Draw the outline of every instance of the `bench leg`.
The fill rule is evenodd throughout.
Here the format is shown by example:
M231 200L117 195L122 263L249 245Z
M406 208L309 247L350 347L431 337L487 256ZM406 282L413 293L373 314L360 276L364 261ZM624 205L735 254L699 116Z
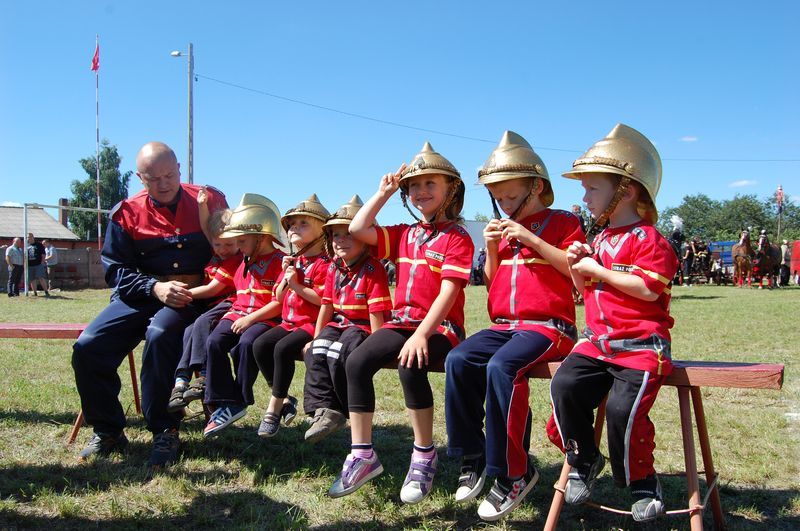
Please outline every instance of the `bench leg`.
M564 492L571 467L565 458L559 478L554 488L555 490L544 528L545 531L553 531L556 529L560 514L564 504ZM595 443L599 446L602 435L605 416L605 411L606 399L603 399L597 410L595 421Z
M81 409L80 410L68 438L67 445L71 445L76 439L79 431L84 423L84 417Z
M689 496L689 508L699 507L701 503L694 442L689 388L685 387L677 387L680 409L680 417L684 451L687 486ZM703 527L702 517L703 519L702 509L698 509L690 512L690 522L692 531L702 531Z
M701 450L707 485L711 485L716 476L715 472L706 423L702 398L700 387L691 387L691 392L693 408L695 413L695 418ZM710 495L710 502L716 529L726 529L726 526L721 504L718 485L715 485L713 490Z
M128 354L129 365L130 369L132 387L133 391L136 410L137 414L142 414L141 404L139 394L138 381L133 353L131 350Z

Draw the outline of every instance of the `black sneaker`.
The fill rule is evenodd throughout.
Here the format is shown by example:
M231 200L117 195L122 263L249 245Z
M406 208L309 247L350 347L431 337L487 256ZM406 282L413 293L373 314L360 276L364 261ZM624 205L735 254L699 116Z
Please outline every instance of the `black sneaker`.
M169 428L160 433L153 434L153 444L149 460L148 461L148 466L153 467L161 467L177 461L179 446L179 433L177 429L173 428Z
M88 443L86 447L79 453L79 460L87 460L94 455L101 456L107 456L113 453L123 453L128 444L128 440L123 432L118 433L120 434L95 433Z
M183 396L188 386L179 384L172 389L169 401L167 407L167 412L174 413L181 411L186 407L187 403Z
M515 480L507 478L497 478L487 497L483 500L478 509L478 514L481 519L487 521L494 521L498 520L516 508L529 493L538 481L539 477L538 472L529 461L527 471L522 478Z
M631 512L634 520L638 522L647 522L655 519L665 513L665 506L662 497L662 490L657 475L651 475L644 479L631 482L630 489L633 498L637 500L632 506Z
M566 503L571 504L581 504L589 500L594 483L605 465L605 458L598 452L597 456L593 462L589 465L573 467L569 474L567 483L564 494Z
M284 426L289 426L293 422L296 417L297 413L297 408L298 400L289 394L288 398L289 402L284 403L281 409L280 414L281 420Z
M464 502L474 499L481 491L484 485L486 476L485 456L481 455L476 457L462 459L461 469L457 489L455 493L455 502Z

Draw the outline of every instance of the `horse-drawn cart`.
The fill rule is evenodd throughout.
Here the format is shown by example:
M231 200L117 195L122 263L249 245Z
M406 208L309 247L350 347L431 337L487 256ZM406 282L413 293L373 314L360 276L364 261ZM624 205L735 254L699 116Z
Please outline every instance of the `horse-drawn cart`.
M711 257L710 276L709 283L712 281L718 285L732 283L733 279L734 264L732 254L732 248L736 241L719 241L715 242L710 242L708 248Z

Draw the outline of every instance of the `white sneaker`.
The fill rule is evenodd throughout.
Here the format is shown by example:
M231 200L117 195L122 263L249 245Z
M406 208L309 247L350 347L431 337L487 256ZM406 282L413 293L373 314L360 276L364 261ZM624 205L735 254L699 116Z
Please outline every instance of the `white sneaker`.
M437 470L438 458L435 452L432 459L421 459L412 457L409 469L399 496L403 502L409 504L415 504L423 500L431 491L433 480Z

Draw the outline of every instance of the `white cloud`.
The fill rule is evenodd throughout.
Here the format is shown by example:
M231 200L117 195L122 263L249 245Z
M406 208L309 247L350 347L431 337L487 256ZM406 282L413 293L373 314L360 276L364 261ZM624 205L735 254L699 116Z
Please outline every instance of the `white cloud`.
M792 195L791 197L790 195L790 200L795 203L800 203L800 195Z
M741 180L737 180L730 183L729 182L729 187L735 188L742 187L751 186L755 186L758 182L754 180L749 180L743 179Z
M0 206L9 207L21 207L24 206L20 203L15 202L11 201L2 201L1 203L0 201Z
M684 136L680 138L679 141L684 142L696 142L698 141L698 137L694 136Z

